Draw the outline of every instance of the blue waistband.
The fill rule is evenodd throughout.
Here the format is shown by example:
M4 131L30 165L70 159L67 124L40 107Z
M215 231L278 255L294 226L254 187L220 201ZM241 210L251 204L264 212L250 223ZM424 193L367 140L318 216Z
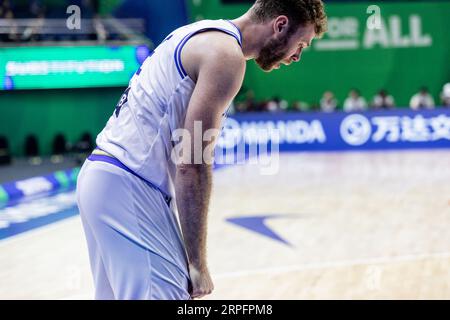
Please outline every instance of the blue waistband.
M100 161L108 163L116 166L134 175L142 180L150 186L155 189L159 191L163 196L165 201L170 205L171 197L165 193L158 187L149 181L143 178L122 163L116 158L112 156L107 155L91 154L87 159L91 161ZM96 149L101 150L100 148L96 148Z

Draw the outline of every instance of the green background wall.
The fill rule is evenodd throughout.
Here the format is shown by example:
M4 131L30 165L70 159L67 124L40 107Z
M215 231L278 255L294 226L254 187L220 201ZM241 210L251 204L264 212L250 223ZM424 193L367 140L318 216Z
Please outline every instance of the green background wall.
M91 89L67 89L44 90L0 91L0 135L6 135L10 143L11 152L15 155L23 155L25 137L29 134L37 134L39 141L41 154L50 154L54 136L60 132L64 133L68 141L73 143L79 140L82 133L86 131L90 132L94 139L106 123L122 93L125 88L93 88Z
M325 90L333 90L341 105L352 87L357 87L369 101L379 89L386 88L392 93L398 106L408 106L410 97L423 85L427 85L438 103L438 97L444 83L450 82L450 18L450 1L396 2L370 1L372 2L336 3L328 3L326 8L332 27L322 40L315 40L311 49L304 52L300 63L276 70L268 74L261 71L253 61L249 61L244 86L254 90L257 98L264 99L278 95L291 101L299 99L310 104L317 103ZM222 4L220 0L197 1L189 0L191 20L224 18L231 19L245 13L251 4ZM364 40L369 34L365 24L369 16L366 9L374 3L380 7L382 20L386 26L382 31L374 31L379 35L383 30L387 32L387 46L374 45L370 48L364 48ZM415 16L419 17L420 38L430 37L432 42L428 45L413 43L405 47L400 47L392 34L397 31L401 37L411 41L413 31L410 26L410 19L417 20ZM320 42L325 42L330 40L341 41L355 40L361 48L342 50L324 50L319 48ZM395 26L396 22L401 26L401 30ZM416 27L418 21L413 21Z
M387 88L395 97L398 105L406 106L411 96L422 85L428 85L437 102L440 90L445 82L450 82L450 18L450 2L446 1L437 2L433 1L416 3L399 2L387 3L374 1L370 2L354 4L327 4L327 11L335 26L340 30L348 30L347 34L336 32L327 34L324 39L314 43L313 48L304 52L301 62L289 67L284 67L269 74L262 72L253 61L249 61L244 86L255 90L257 98L264 99L279 95L291 101L299 99L311 104L317 102L325 90L331 90L335 92L340 103L344 100L350 88L357 87L367 99L371 99L375 92L382 87ZM90 89L72 89L13 91L0 91L0 135L7 135L14 155L22 155L25 136L31 133L38 135L42 154L50 154L53 136L62 131L70 142L75 142L84 131L89 131L95 137L104 126L125 88L94 88ZM376 44L371 48L364 48L352 50L321 50L316 45L322 41L331 40L341 41L355 40L362 46L367 31L365 24L368 17L367 7L372 4L379 4L382 16L387 25L392 16L400 18L403 38L411 34L409 23L410 16L419 16L421 24L421 36L431 36L432 42L430 46L418 46L399 48L392 47L392 39L386 48ZM218 0L188 0L192 20L207 18L234 18L245 12L251 5L224 5ZM357 28L349 28L356 20ZM349 32L357 30L355 35Z

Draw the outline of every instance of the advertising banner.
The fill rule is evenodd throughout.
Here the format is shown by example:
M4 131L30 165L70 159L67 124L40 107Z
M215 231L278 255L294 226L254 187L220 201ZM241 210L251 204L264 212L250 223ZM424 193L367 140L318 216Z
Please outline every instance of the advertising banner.
M82 88L87 87L110 87L127 85L129 80L150 53L146 45L140 46L83 46L61 47L14 47L0 48L0 89L6 90L23 89Z
M218 151L223 151L245 147L241 150L253 145L268 146L276 144L280 151L326 151L349 150L377 150L419 148L450 148L450 109L437 109L420 111L400 110L386 112L378 111L359 113L346 113L342 112L330 113L259 113L237 114L230 117L225 121L222 135L218 142Z

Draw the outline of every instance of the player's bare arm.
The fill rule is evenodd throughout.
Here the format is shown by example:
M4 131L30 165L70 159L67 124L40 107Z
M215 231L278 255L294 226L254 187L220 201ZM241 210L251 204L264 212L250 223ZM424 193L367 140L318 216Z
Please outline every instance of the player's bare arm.
M214 289L208 269L206 257L206 245L207 215L212 183L212 168L210 159L202 158L200 163L195 163L195 154L203 154L204 150L211 150L211 144L215 144L215 138L197 143L200 148L194 149L194 137L198 140L198 134L194 134L194 122L201 121L201 138L208 129L220 129L222 115L240 88L245 71L245 60L239 46L233 38L220 32L208 32L194 37L185 48L182 55L183 62L188 74L196 83L188 108L184 124L185 133L190 136L190 153L184 153L183 163L177 165L176 184L176 197L182 231L188 257L192 288L191 296L196 299L210 293ZM199 46L207 49L201 51L194 49Z

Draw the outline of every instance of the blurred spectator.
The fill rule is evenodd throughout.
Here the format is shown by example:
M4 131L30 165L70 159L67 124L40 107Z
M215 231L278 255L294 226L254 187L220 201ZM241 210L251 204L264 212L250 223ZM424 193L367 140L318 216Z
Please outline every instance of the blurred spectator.
M5 22L7 22L7 27L3 29L1 34L0 35L0 39L2 42L13 41L17 41L19 38L19 32L17 26L17 25L14 20L15 16L12 10L9 0L3 0L0 5L0 19L5 19L4 23Z
M274 112L285 111L288 109L288 102L285 100L280 99L277 95L276 97L275 97L271 100L268 101L266 106L266 110L270 112Z
M268 105L270 101L269 99L264 99L264 100L257 102L256 105L255 109L250 111L259 112L263 112L268 111Z
M429 93L427 88L426 87L422 87L418 93L412 96L412 97L410 101L410 108L414 110L425 109L433 109L435 105L434 99L433 98Z
M441 98L441 100L442 106L446 107L450 107L450 83L448 83L444 85L440 96Z
M100 0L86 0L85 2L87 7L90 9L93 14L93 25L95 32L96 38L99 42L103 42L108 38L108 34L101 20L100 13Z
M352 89L349 94L348 98L345 100L343 108L346 112L362 111L367 109L367 104L366 100L362 97L360 95L359 91L356 89Z
M320 101L320 110L324 112L332 112L336 110L337 105L337 101L334 96L334 94L330 91L325 91Z
M309 110L309 106L306 102L302 102L302 101L297 100L293 102L291 108L292 111L297 111L304 112Z
M94 148L92 135L88 132L84 132L81 137L79 141L76 143L75 148L77 152L84 153L90 153Z
M21 36L21 41L40 41L42 32L41 31L45 23L45 13L46 9L42 2L38 0L33 0L29 2L28 12L27 12L30 19L36 19L32 26L26 27Z
M394 108L395 104L394 99L391 95L388 94L386 90L382 89L378 93L373 99L372 107L377 110L382 109L390 109Z
M31 134L26 137L25 142L25 155L28 159L29 163L33 165L38 165L42 163L42 160L39 155L39 147L38 140L36 136L32 134Z
M310 104L308 108L308 111L321 111L321 108L319 103L315 102L314 102Z
M248 90L245 95L245 100L236 104L236 111L238 112L242 112L255 111L257 108L257 106L254 95L254 91L252 90Z
M6 165L11 163L11 156L9 147L9 143L6 137L4 136L0 136L0 165Z
M65 136L61 133L59 133L54 137L53 144L51 160L52 163L58 163L63 162L64 158L64 154L68 153L67 152L67 144Z
M0 33L0 42L13 41L20 41L24 42L35 41L65 41L88 40L100 42L119 39L126 40L140 32L133 30L126 30L113 27L104 22L101 15L101 0L75 0L71 1L25 0L0 0L0 19L5 19L2 24L6 24ZM91 25L83 25L82 31L67 32L66 24L59 23L67 18L66 8L70 3L80 7L84 21L91 21ZM139 25L134 28L138 29Z
M9 1L7 0L0 0L0 18L4 18L7 11L11 10L10 9Z
M81 137L79 141L76 143L74 147L75 159L78 164L82 164L87 157L92 151L94 148L92 135L88 132L84 132Z

